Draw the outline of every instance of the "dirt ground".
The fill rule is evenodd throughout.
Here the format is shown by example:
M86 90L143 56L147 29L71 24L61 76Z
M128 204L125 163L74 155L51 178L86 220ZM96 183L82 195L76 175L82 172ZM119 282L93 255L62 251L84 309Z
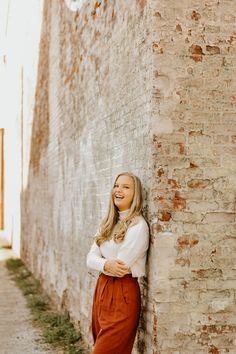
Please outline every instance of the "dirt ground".
M12 250L1 248L0 244L0 353L3 354L63 354L62 353L49 348L46 344L42 343L40 330L33 327L31 323L31 317L30 310L27 308L25 299L13 280L11 280L9 273L5 266L5 260L13 255Z

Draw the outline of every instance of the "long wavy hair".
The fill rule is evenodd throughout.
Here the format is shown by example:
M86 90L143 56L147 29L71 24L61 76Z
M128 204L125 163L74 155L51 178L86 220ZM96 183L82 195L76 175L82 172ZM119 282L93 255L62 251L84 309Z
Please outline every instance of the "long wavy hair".
M99 247L105 241L110 239L114 226L117 224L119 216L118 209L115 205L113 199L114 187L117 180L120 176L128 176L132 178L134 183L134 194L133 198L128 215L123 220L119 220L119 224L113 236L114 242L118 243L122 242L128 229L131 225L135 225L137 221L137 217L142 214L143 195L142 186L141 182L139 178L133 174L128 172L122 172L117 175L114 182L113 187L111 191L108 211L107 214L101 223L99 232L95 236L95 241Z

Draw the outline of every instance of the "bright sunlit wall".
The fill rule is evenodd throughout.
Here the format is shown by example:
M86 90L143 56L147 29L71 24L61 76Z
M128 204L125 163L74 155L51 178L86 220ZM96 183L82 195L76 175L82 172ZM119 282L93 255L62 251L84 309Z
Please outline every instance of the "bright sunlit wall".
M0 114L0 128L4 128L4 187L4 205L5 225L4 230L0 233L0 237L6 238L11 245L16 254L20 256L20 216L21 212L20 199L21 191L27 186L32 120L33 116L34 98L37 78L38 53L42 18L43 0L0 0L0 93L1 97Z

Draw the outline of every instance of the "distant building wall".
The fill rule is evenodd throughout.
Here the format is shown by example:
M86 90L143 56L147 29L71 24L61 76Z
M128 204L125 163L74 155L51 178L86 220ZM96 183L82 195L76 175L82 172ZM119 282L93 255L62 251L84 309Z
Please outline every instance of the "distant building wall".
M142 281L143 307L135 353L159 354L234 353L236 344L235 303L235 282L236 278L235 259L235 144L236 140L235 95L235 18L232 9L236 10L236 4L227 2L197 1L183 2L144 0L86 2L79 13L72 13L62 1L45 1L39 61L38 80L33 120L29 171L27 184L22 197L22 257L60 308L68 308L76 324L78 322L90 348L92 343L89 336L92 296L97 274L86 269L85 260L95 232L106 211L111 184L117 172L129 169L141 177L145 190L145 215L150 223L151 241L148 263L148 277Z
M0 110L0 128L4 128L3 157L4 162L3 191L2 199L4 203L4 228L0 232L0 237L5 241L2 243L10 244L16 254L20 256L21 210L20 197L29 168L28 164L30 147L29 143L31 132L32 113L34 105L35 82L36 83L39 36L41 29L43 0L23 0L19 2L18 0L1 0L0 5L0 95L1 99Z

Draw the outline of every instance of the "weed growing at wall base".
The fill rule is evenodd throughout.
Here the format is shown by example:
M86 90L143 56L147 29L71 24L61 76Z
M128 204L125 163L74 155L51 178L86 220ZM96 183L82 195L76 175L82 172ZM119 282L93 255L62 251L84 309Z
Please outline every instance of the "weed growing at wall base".
M8 259L6 262L6 266L26 298L29 307L33 316L34 323L42 328L43 334L43 338L45 342L50 343L53 347L62 349L64 354L85 354L85 352L81 336L75 329L73 325L70 321L70 317L68 312L63 313L59 313L53 310L50 300L41 287L39 282L33 277L32 273L28 270L20 259Z

